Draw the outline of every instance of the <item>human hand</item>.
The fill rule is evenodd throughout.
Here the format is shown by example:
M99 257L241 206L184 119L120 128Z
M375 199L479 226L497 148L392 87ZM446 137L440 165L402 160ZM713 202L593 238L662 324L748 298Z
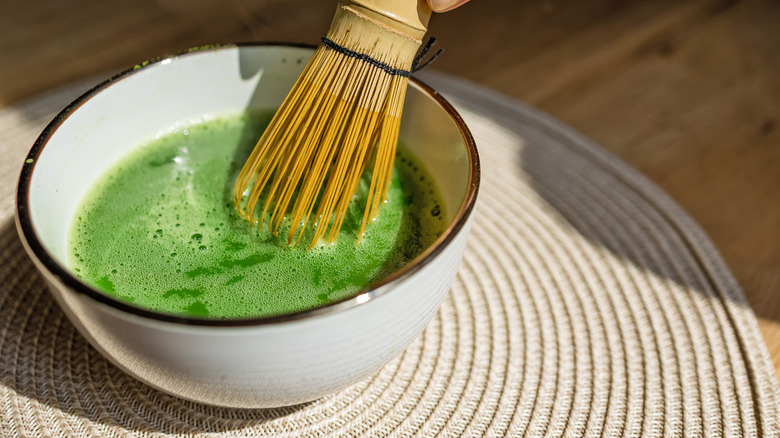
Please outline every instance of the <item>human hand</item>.
M470 0L427 0L430 7L433 11L438 13L443 12L449 11L458 7L468 2Z

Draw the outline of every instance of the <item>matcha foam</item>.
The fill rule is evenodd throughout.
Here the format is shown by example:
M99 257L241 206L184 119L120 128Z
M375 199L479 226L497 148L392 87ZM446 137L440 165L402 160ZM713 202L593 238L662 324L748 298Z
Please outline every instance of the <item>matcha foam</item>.
M437 190L423 166L400 145L390 188L378 218L368 225L364 235L356 246L370 175L365 175L351 205L336 243L316 245L312 250L287 248L285 231L272 237L265 222L259 229L238 216L232 200L232 183L273 113L269 112L223 117L177 127L140 147L108 171L86 196L72 224L70 236L70 265L82 280L109 294L140 307L171 314L222 319L235 319L287 314L310 309L349 297L403 266L433 242L446 226Z

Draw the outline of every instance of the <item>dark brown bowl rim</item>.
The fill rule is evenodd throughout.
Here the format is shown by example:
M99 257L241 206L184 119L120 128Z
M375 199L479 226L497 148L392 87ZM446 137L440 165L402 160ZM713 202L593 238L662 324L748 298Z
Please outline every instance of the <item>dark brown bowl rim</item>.
M71 290L118 310L141 317L172 323L202 326L244 327L289 322L328 314L349 309L377 298L391 291L396 283L400 283L427 265L451 243L466 224L476 202L480 179L480 164L475 142L466 124L451 104L434 89L413 77L409 80L440 105L457 125L465 143L469 156L470 168L467 194L451 224L437 242L402 268L354 296L313 309L283 315L240 319L206 319L169 314L141 308L114 298L84 283L53 259L43 247L33 227L29 213L29 196L30 182L38 157L53 134L66 119L82 105L103 90L127 77L159 63L209 51L239 49L243 47L278 47L315 49L313 45L278 42L252 42L197 47L183 52L146 61L108 78L80 96L59 113L44 129L33 145L22 168L17 189L16 221L18 229L29 250L50 273Z

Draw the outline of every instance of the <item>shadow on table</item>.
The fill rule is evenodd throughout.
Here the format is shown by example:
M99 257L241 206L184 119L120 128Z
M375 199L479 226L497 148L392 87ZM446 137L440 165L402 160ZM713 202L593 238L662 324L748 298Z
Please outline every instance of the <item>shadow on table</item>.
M12 220L0 224L0 333L0 370L4 370L1 392L16 400L15 412L5 412L31 425L41 422L35 403L39 404L67 430L91 430L97 434L96 426L100 425L142 432L188 433L223 433L256 426L282 419L306 408L312 403L273 409L232 409L213 407L175 398L146 385L121 371L91 347L64 315L24 250Z

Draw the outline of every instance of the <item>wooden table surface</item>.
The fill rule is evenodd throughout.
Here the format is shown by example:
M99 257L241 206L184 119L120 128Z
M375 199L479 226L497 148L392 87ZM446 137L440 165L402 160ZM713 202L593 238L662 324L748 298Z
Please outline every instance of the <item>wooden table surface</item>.
M672 196L709 234L737 278L755 312L778 374L780 370L780 2L773 0L590 0L474 0L464 7L432 18L430 31L447 50L431 68L464 77L536 106L574 127L645 174ZM30 1L0 0L0 108L85 76L121 70L144 60L209 43L244 41L295 41L315 44L328 28L336 1L310 0L42 0Z

